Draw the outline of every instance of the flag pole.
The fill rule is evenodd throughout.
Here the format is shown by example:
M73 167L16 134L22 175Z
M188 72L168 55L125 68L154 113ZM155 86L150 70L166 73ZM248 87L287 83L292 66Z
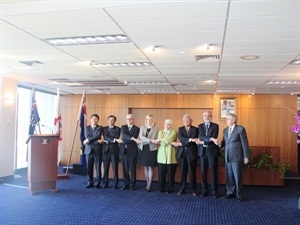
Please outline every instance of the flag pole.
M69 158L67 167L66 172L66 174L68 174L70 163L72 155L73 150L74 148L74 144L77 132L79 122L80 118L81 109L83 102L85 94L85 90L84 90L81 101L78 115L77 122L74 135L73 138L71 149L70 155Z
M59 117L61 116L60 111L60 99L59 101L60 95L59 88L57 88L57 103L56 108L57 106L56 112L58 114L54 116ZM59 174L57 175L57 179L69 179L69 177L68 173L64 174ZM58 150L58 155L60 158L60 147L59 147L61 139L59 140L58 141L58 147L57 152ZM55 131L58 132L59 132L61 136L59 125L58 126L58 130ZM58 160L57 159L58 163L58 165L60 161ZM58 123L59 123L59 121L55 122ZM57 125L56 126L57 128Z

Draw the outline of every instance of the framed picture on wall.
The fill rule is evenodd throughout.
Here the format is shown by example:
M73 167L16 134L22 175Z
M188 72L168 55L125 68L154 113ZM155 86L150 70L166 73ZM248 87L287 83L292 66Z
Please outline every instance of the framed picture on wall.
M236 114L236 98L220 98L220 119L226 119L227 114L232 113Z

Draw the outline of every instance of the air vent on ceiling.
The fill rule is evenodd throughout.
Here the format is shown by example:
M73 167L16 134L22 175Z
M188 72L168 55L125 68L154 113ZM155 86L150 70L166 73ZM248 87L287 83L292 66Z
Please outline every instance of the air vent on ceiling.
M195 55L195 60L198 61L219 61L220 59L220 55Z

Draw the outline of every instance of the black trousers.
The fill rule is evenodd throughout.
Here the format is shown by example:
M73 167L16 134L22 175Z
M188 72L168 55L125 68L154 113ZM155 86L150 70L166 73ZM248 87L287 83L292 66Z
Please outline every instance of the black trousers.
M129 157L126 155L122 155L123 176L123 178L124 186L129 187L130 185L130 188L134 188L136 183L136 171L137 157ZM129 174L130 171L130 176Z
M196 171L197 159L190 159L186 153L184 152L183 151L181 158L179 159L180 167L180 186L181 190L185 190L186 186L187 174L189 171L190 181L190 187L192 191L196 191L197 186L196 181Z
M95 183L95 185L100 185L101 183L101 168L102 158L102 154L96 154L94 150L92 149L91 153L87 155L87 177L88 183L92 185ZM95 181L94 183L93 173L94 169L94 165L95 165L96 173Z
M211 177L211 191L213 194L218 191L218 157L214 157L208 156L207 152L206 154L206 149L204 149L204 153L203 154L200 158L201 167L202 179L202 191L204 192L208 192L207 174L208 166L210 167Z
M158 167L159 181L159 191L173 191L175 183L175 175L177 167L177 164L166 164L158 163ZM167 176L168 181L166 184L166 178Z
M115 154L111 153L110 148L108 151L103 154L103 162L104 168L103 183L104 185L108 185L109 181L109 172L110 164L111 162L114 174L114 179L113 177L114 183L114 187L117 187L119 182L118 170L119 158L119 154Z

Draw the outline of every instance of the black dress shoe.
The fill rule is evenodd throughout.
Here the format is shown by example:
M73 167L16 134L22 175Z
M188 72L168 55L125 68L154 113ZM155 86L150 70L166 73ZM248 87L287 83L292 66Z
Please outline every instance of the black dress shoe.
M128 186L124 186L120 189L125 190L129 189L129 187Z
M104 183L103 188L108 188L108 186L109 185L105 184Z
M229 194L222 197L225 199L233 198L235 196L233 194Z
M208 196L208 192L203 192L199 195L202 197Z
M134 187L130 187L131 192L132 191L136 189ZM148 190L147 189L147 191L148 191Z
M219 198L219 196L218 192L215 192L213 195L214 198Z
M87 184L85 188L90 188L94 187L93 184Z
M118 186L114 186L113 189L118 189Z
M98 185L93 186L96 188L94 189L100 189L100 186Z
M241 195L239 198L238 196L238 201L240 202L244 201L244 199Z
M185 192L184 190L180 190L178 193L178 195L182 195L186 193Z
M192 191L192 195L195 196L197 196L197 192L196 191Z
M173 193L173 190L168 190L170 191L165 192L169 194Z
M159 193L164 193L166 191L164 190L159 190Z

